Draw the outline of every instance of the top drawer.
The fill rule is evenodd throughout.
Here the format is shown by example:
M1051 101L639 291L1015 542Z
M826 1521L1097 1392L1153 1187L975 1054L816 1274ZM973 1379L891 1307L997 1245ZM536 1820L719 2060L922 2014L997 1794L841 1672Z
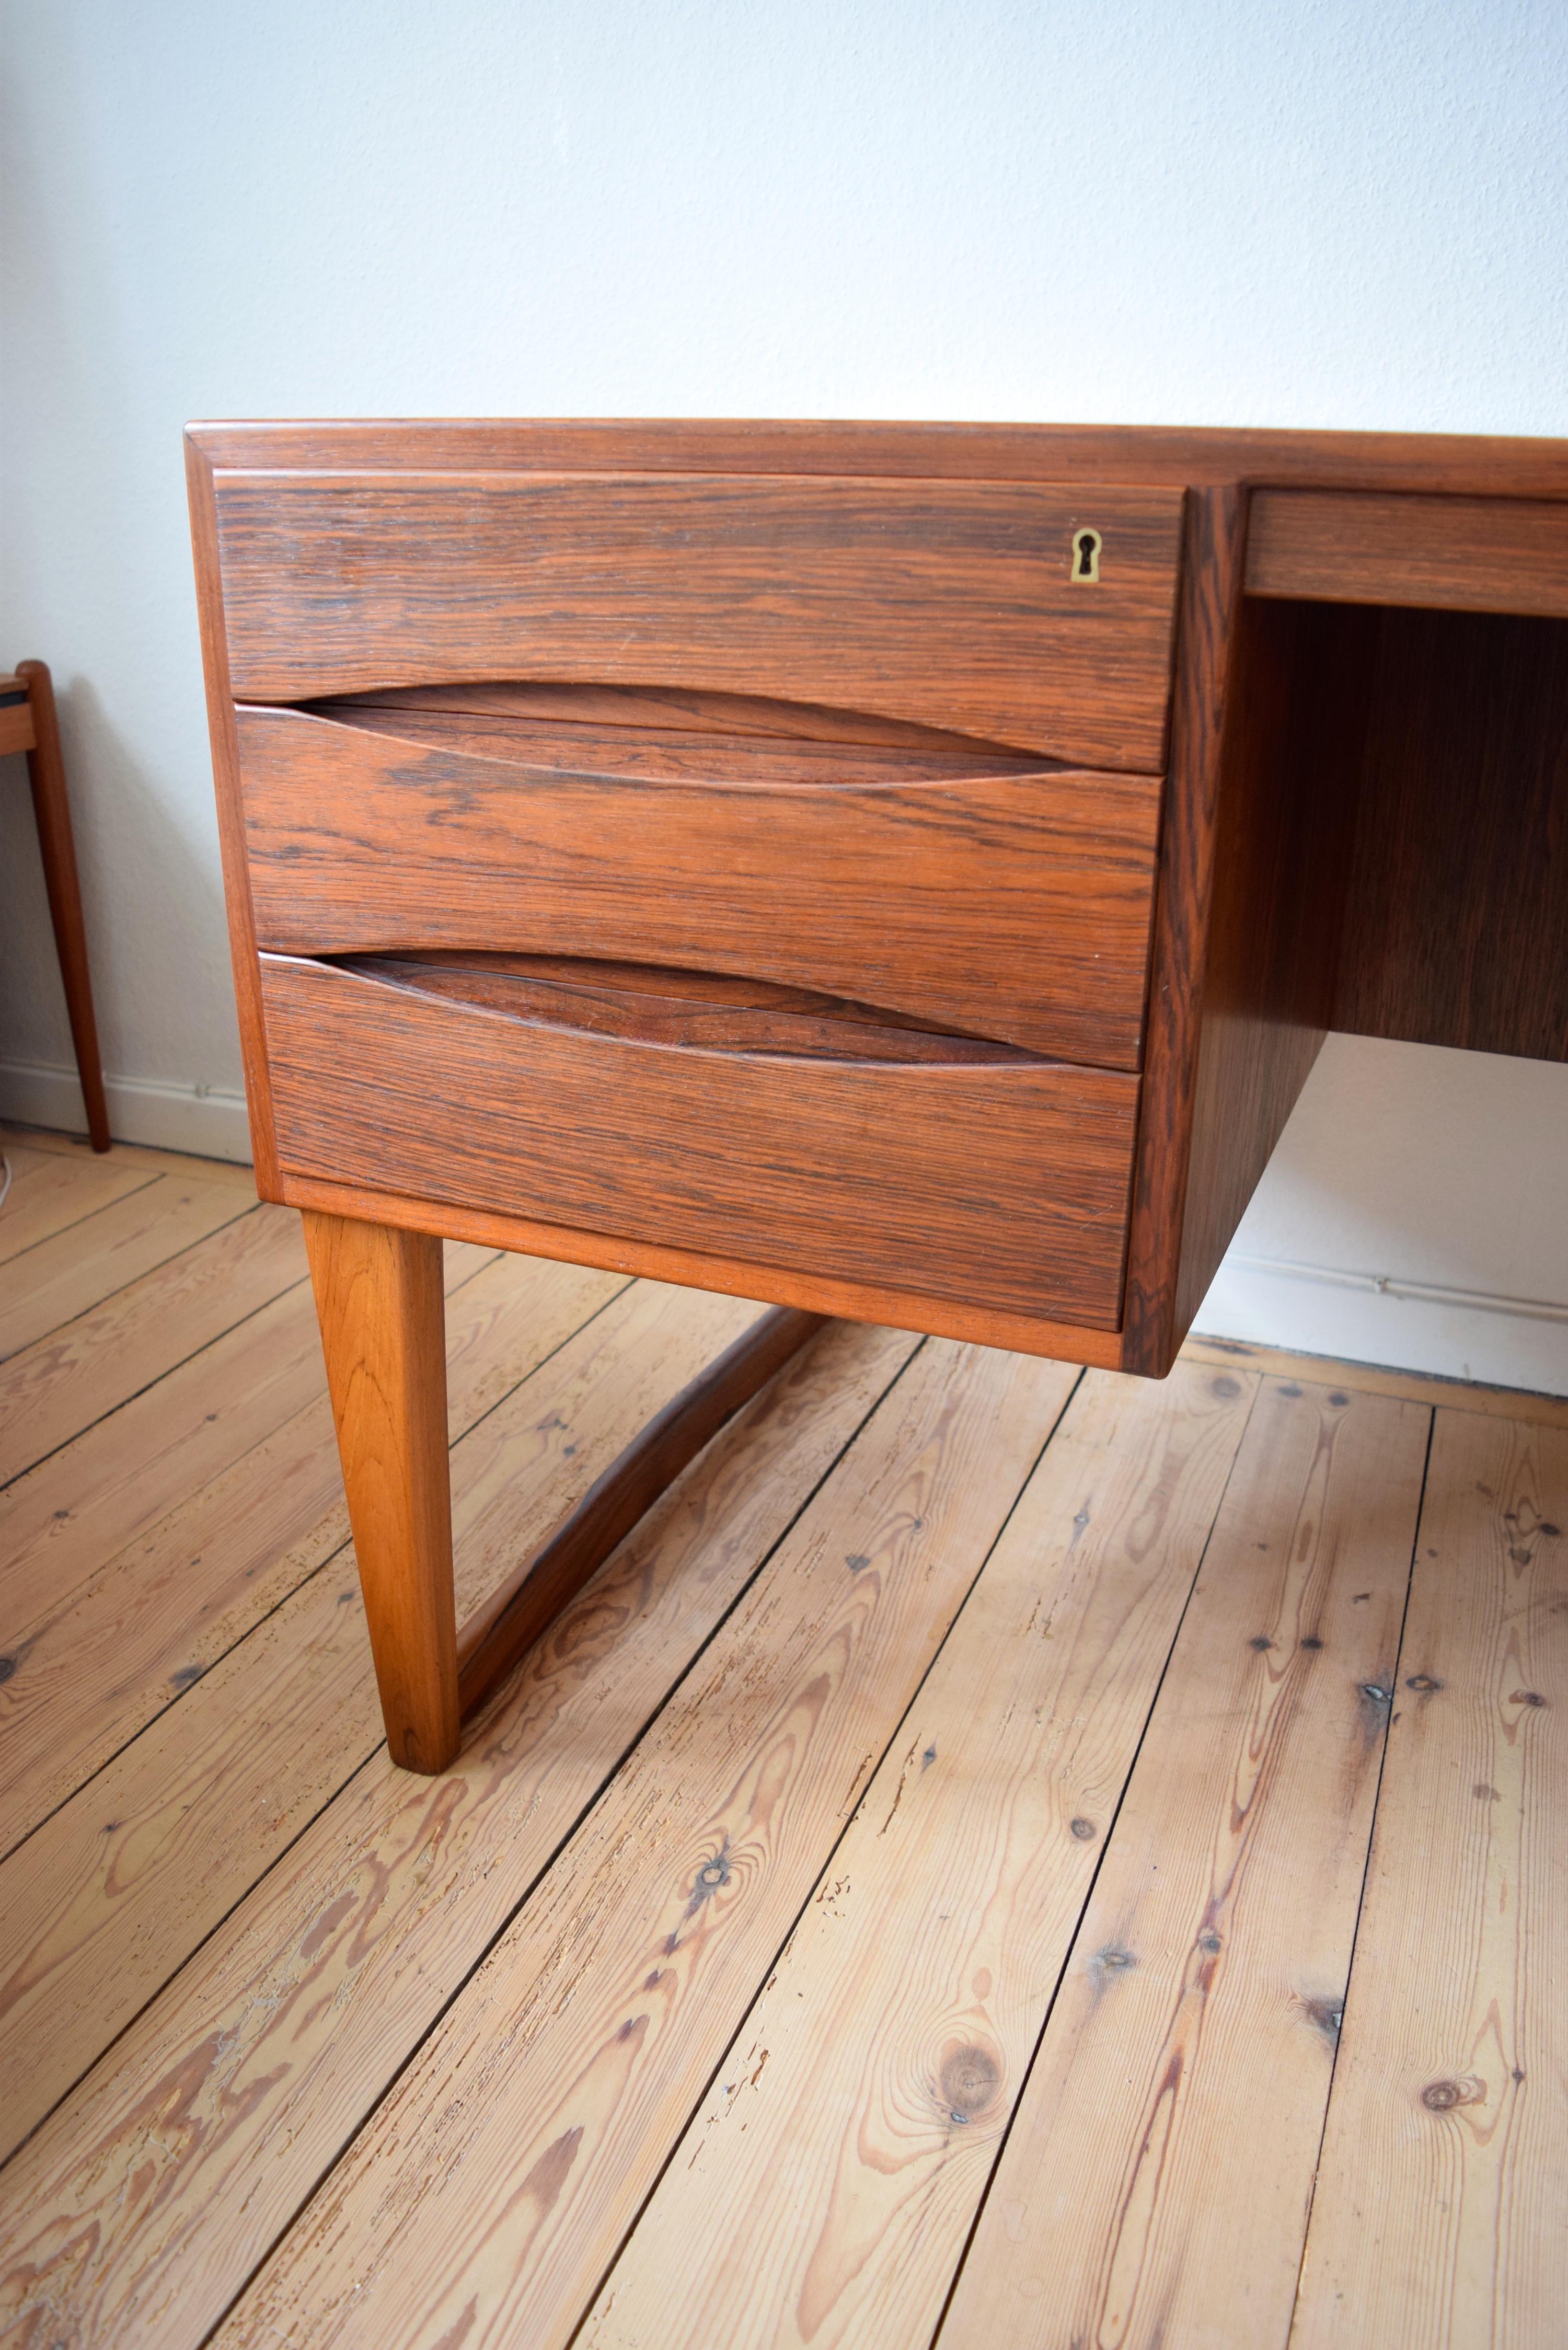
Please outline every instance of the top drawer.
M218 472L214 483L232 690L242 701L293 702L406 684L521 680L670 685L830 705L985 737L1069 764L1157 774L1164 761L1181 507L1179 491L1009 483L820 477Z

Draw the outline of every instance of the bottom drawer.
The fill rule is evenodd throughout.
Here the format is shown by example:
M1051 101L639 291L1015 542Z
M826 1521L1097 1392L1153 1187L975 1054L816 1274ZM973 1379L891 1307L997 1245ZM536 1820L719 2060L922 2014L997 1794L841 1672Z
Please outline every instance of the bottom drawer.
M664 1045L527 1019L304 959L262 956L262 984L279 1159L287 1171L811 1274L1111 1330L1117 1326L1138 1090L1135 1076L1040 1061L893 1063Z

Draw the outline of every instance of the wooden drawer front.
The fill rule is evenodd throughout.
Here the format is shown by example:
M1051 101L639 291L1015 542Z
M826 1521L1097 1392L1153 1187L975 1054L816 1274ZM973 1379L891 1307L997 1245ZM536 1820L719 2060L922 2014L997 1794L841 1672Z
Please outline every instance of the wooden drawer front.
M795 1270L1104 1328L1116 1327L1138 1081L1127 1074L1035 1064L934 1066L826 1062L656 1045L510 1018L306 961L263 956L262 985L280 1159L286 1170Z
M699 476L219 474L215 478L223 602L234 694L242 701L294 702L401 683L526 679L679 685L822 703L995 738L1071 763L1152 772L1163 766L1181 503L1179 491L987 483ZM1075 532L1099 533L1098 581L1075 582Z
M257 937L264 949L304 954L438 946L609 958L716 971L823 991L1059 1057L1136 1068L1141 1030L1159 795L1157 779L1056 772L868 784L763 784L558 773L508 764L290 711L239 712L241 768Z

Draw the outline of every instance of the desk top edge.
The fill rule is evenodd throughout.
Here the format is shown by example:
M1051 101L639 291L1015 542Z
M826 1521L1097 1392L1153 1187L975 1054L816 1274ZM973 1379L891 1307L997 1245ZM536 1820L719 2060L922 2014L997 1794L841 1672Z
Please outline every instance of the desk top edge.
M1073 480L1192 487L1231 482L1267 486L1568 500L1568 439L1251 428L760 420L439 419L196 421L186 427L189 439L208 464L220 471L311 471L353 467L465 471L526 466L545 470L854 473L983 480Z

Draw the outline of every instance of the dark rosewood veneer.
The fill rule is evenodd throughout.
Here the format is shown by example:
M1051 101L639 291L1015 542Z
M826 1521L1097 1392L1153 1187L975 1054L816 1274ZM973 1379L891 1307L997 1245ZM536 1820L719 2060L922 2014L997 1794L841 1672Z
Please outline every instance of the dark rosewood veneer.
M327 424L192 426L189 466L214 762L259 1190L303 1211L390 1748L422 1771L452 1761L462 1719L701 1443L832 1314L1162 1377L1170 1365L1329 1027L1568 1055L1568 889L1561 850L1568 789L1568 444L1314 435L901 425ZM752 1295L776 1307L649 1430L465 1633L453 1621L439 1250L459 1237Z

